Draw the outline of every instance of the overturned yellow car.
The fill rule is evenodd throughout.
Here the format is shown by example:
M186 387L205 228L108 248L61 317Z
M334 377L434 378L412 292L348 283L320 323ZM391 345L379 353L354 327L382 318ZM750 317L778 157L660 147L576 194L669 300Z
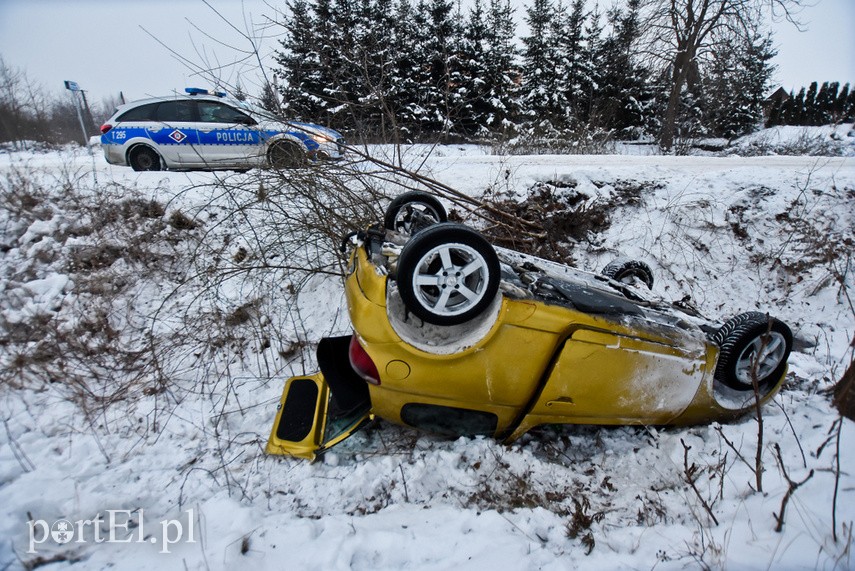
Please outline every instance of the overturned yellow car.
M721 325L705 319L687 303L668 303L650 294L654 278L647 263L617 259L597 275L491 245L476 230L449 222L443 206L428 193L410 192L391 202L383 223L355 235L344 289L354 332L351 336L322 339L316 351L321 372L287 379L266 451L311 459L348 437L373 417L444 435L487 435L510 442L537 425L561 423L616 425L686 425L733 418L771 399L783 383L793 337L785 323L758 312L742 313Z

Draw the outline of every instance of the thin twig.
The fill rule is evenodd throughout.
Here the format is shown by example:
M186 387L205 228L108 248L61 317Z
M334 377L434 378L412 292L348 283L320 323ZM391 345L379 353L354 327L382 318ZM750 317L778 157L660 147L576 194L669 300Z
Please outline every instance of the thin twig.
M774 446L776 453L777 459L781 470L788 484L788 489L783 497L779 514L772 513L777 523L775 530L777 532L782 532L785 516L785 511L790 498L800 486L804 484L813 477L814 473L812 468L806 478L800 482L794 482L789 476L786 470L779 445L776 442Z
M739 459L753 472L755 472L755 468L740 452L735 446L724 434L721 425L715 427L715 429L719 434L725 442L736 454Z
M696 476L699 470L697 465L693 463L689 467L688 453L691 449L681 437L680 441L684 449L684 476L686 481L695 493L704 508L716 526L718 526L719 522L715 516L710 505L701 494L696 485Z
M836 422L837 423L836 440L835 463L835 481L832 508L832 534L834 542L837 543L837 521L836 512L840 478L840 438L843 421L842 417L839 417Z

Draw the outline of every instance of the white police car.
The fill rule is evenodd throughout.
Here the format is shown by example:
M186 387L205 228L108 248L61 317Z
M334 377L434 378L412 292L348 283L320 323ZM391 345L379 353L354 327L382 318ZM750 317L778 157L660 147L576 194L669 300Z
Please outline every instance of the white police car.
M226 97L224 93L188 87L187 94L141 100L120 106L113 115L101 128L101 143L107 163L130 166L137 171L169 169L227 169L244 170L255 167L267 166L293 168L318 159L336 159L344 156L344 139L339 132L314 124L282 121L262 108Z

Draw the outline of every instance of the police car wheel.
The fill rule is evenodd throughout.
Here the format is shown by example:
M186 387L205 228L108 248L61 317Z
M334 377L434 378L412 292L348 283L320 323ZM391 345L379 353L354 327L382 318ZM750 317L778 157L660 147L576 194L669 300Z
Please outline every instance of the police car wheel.
M303 149L294 143L286 142L278 142L273 145L268 153L270 165L274 168L298 168L304 165L306 161L306 157Z
M134 171L157 171L161 170L161 163L159 155L152 149L148 147L138 147L131 152L130 159L130 165Z

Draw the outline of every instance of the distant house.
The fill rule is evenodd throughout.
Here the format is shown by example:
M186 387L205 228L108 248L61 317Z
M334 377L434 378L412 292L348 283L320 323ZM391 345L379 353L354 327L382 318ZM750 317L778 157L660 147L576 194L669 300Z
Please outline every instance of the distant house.
M789 93L782 87L777 87L779 88L769 95L762 103L764 117L768 119L770 113L773 107L781 105L790 99Z

